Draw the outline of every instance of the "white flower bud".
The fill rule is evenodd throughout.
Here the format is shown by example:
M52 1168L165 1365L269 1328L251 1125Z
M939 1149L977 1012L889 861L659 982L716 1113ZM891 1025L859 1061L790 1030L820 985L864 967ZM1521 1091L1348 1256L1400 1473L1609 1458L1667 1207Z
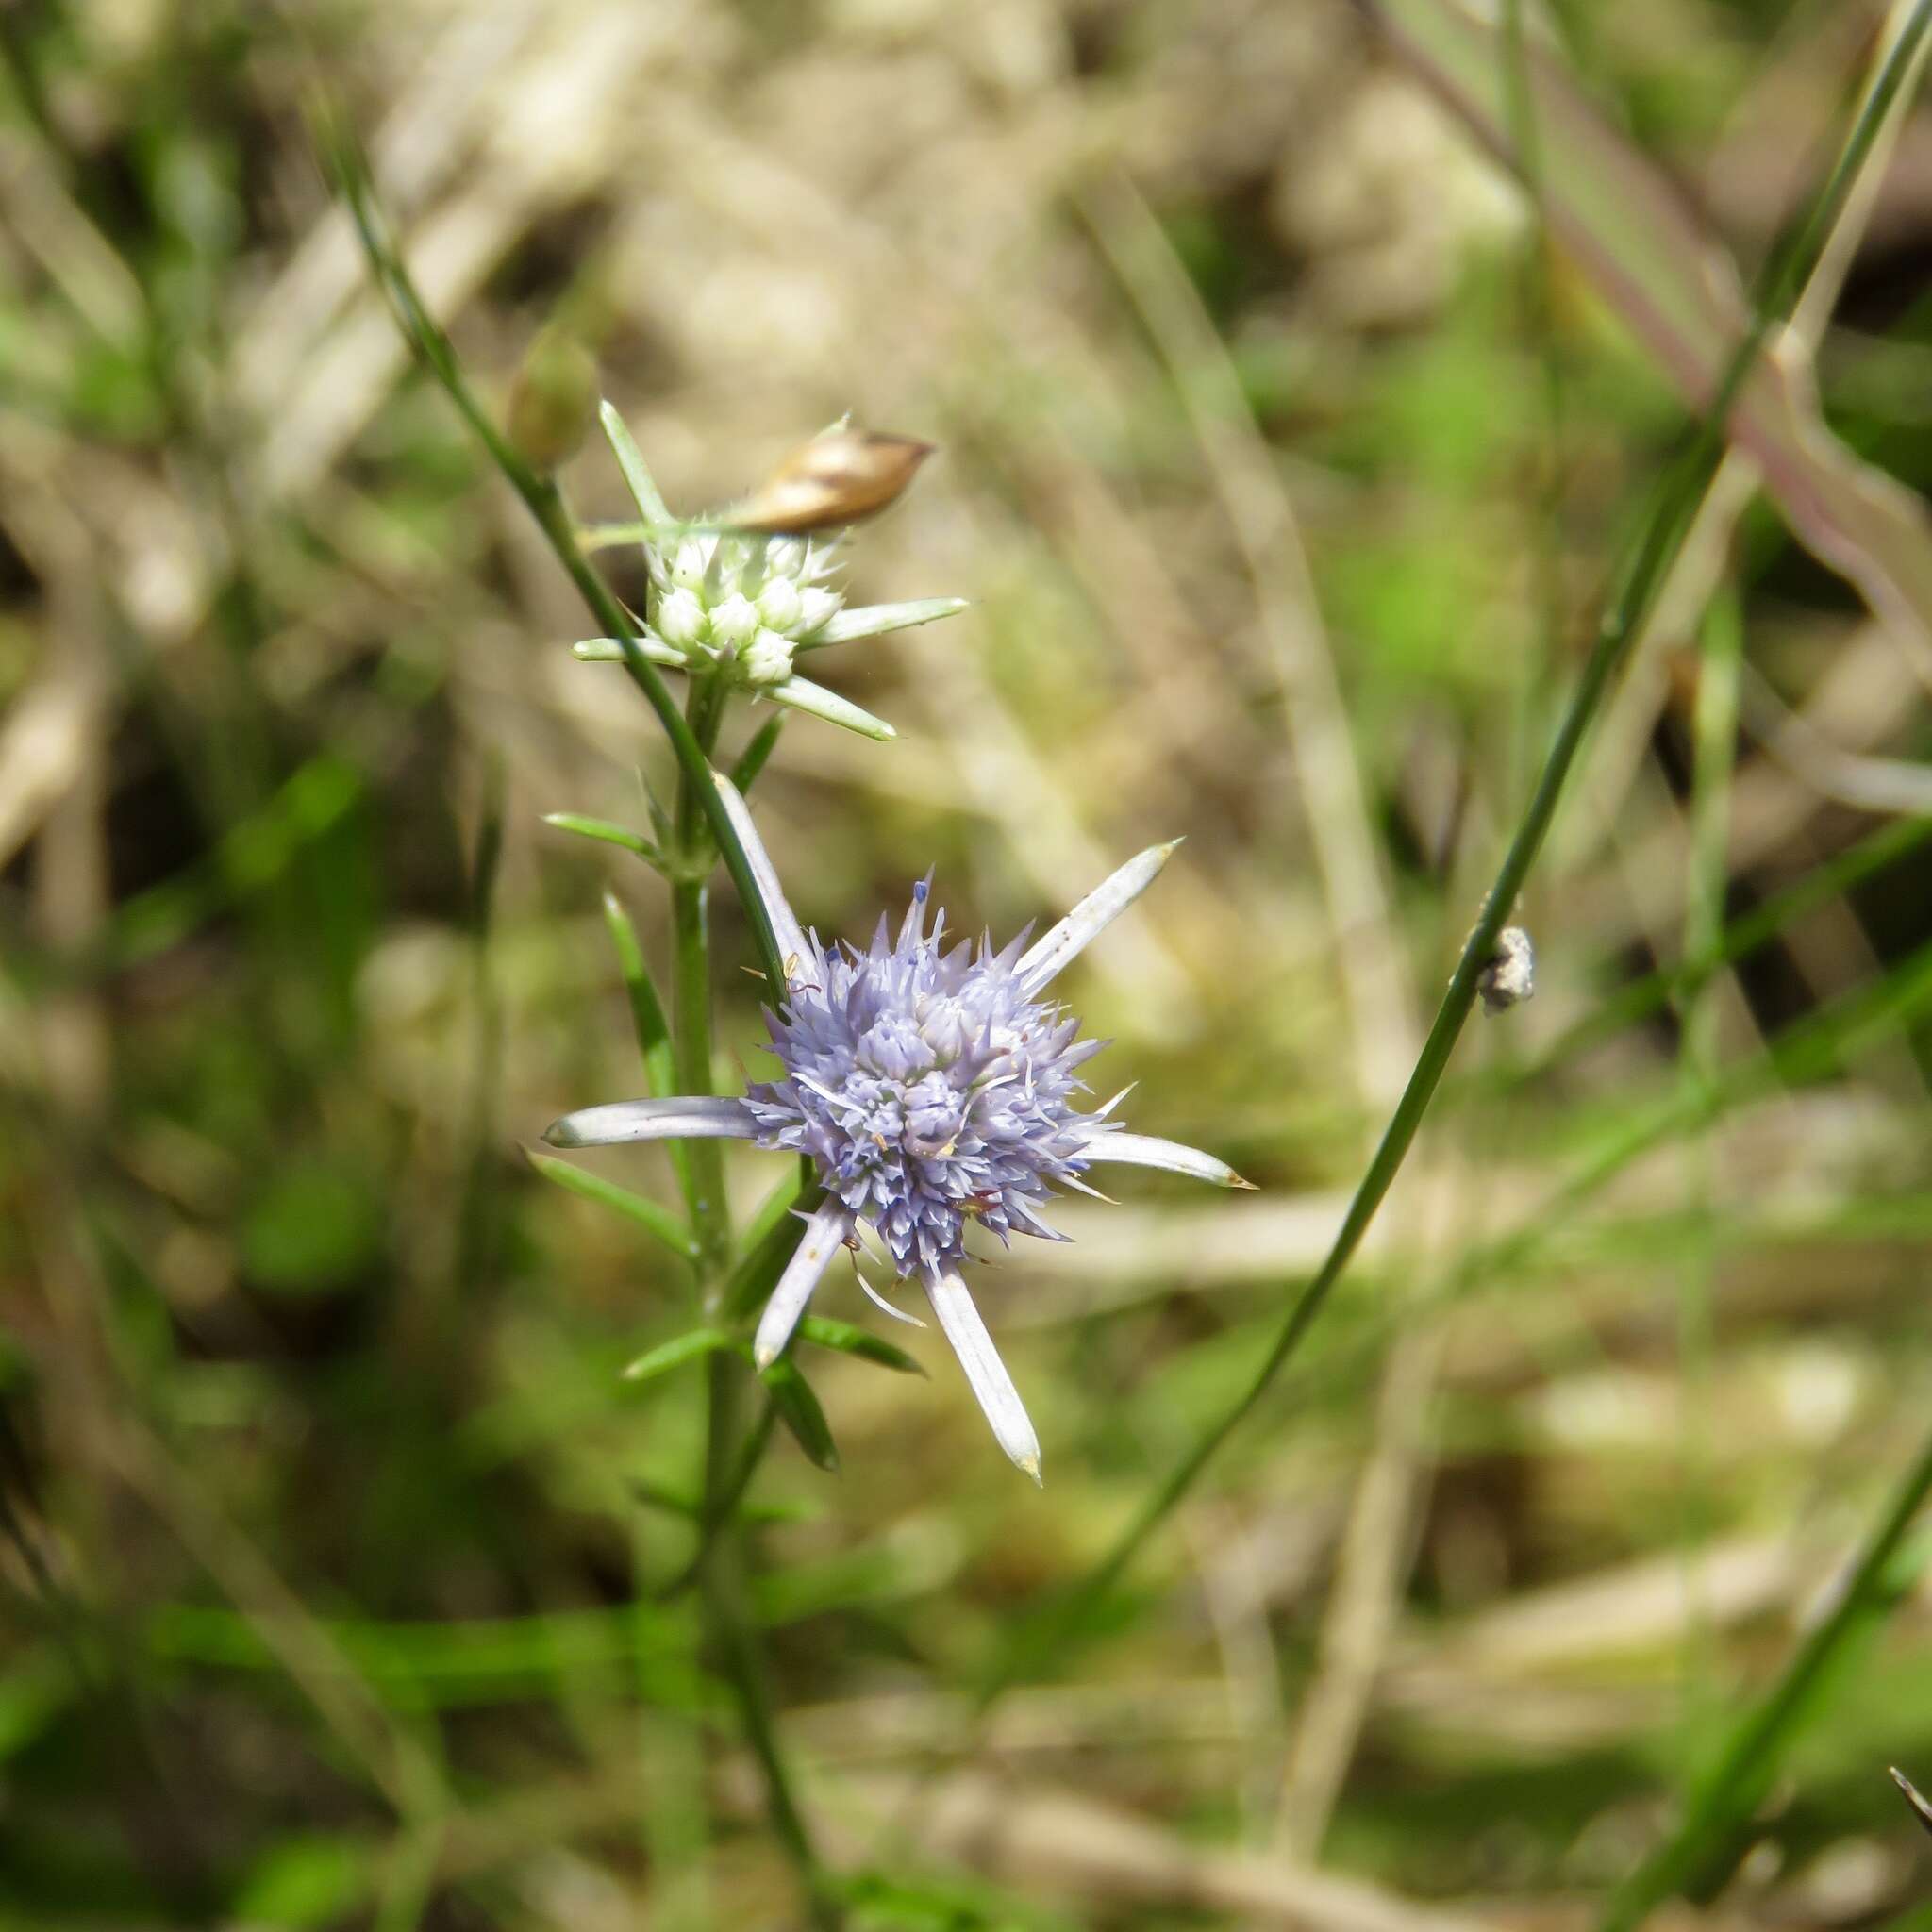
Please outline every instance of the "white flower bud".
M780 575L773 578L763 586L757 600L758 609L765 624L773 630L789 635L795 634L802 609L802 599L797 587L791 577Z
M792 674L792 647L790 640L773 629L761 627L742 654L741 662L745 677L754 684L768 685L781 683Z
M702 540L687 539L678 544L670 567L671 579L676 587L696 593L702 589L710 558L711 545Z
M807 558L807 545L801 539L789 538L773 541L767 547L765 557L766 569L770 574L796 579L802 574Z
M824 626L841 607L844 598L839 593L812 586L802 591L800 619L791 634L801 639L812 637Z
M673 590L659 600L655 616L655 628L665 642L681 651L689 651L703 636L706 615L701 600L689 589L680 587Z
M750 641L759 628L759 614L756 606L740 592L734 592L710 612L711 634L716 643L726 648L740 647Z

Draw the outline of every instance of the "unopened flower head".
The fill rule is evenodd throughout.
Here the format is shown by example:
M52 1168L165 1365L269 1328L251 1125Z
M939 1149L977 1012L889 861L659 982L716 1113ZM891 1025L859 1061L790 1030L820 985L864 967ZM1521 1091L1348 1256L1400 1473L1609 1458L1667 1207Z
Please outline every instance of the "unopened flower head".
M868 607L848 607L834 580L842 564L843 530L828 527L802 536L721 524L698 529L672 518L620 419L606 403L603 422L644 523L643 553L654 593L646 623L635 637L636 645L658 665L715 679L758 697L804 710L876 739L894 736L891 726L797 672L796 658L825 647L929 622L965 608L963 598L935 598ZM588 661L621 658L623 647L614 639L593 639L575 645L575 655Z
M924 883L894 936L883 920L867 950L825 945L799 926L739 793L721 778L718 791L748 861L787 972L782 1002L767 1017L780 1074L738 1100L699 1096L598 1106L564 1117L545 1138L568 1147L692 1136L739 1138L809 1157L824 1193L765 1307L753 1344L760 1367L780 1356L832 1258L863 1224L879 1238L897 1277L920 1281L1004 1450L1037 1478L1039 1440L963 1280L968 1228L975 1222L1004 1241L1015 1232L1062 1240L1038 1211L1058 1185L1093 1192L1081 1176L1101 1162L1161 1167L1228 1188L1246 1185L1223 1161L1189 1146L1127 1132L1110 1117L1115 1102L1083 1112L1080 1070L1104 1042L1080 1039L1077 1021L1044 994L1057 974L1158 876L1174 845L1155 846L1131 858L1037 942L943 944L943 915L932 916Z

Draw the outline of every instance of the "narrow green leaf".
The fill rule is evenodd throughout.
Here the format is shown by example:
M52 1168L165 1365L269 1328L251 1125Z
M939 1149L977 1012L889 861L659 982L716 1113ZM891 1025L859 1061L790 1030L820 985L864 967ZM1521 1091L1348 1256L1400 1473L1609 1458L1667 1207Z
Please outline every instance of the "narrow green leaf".
M1708 1769L1693 1787L1675 1830L1614 1892L1599 1922L1602 1932L1632 1932L1657 1907L1681 1891L1699 1904L1715 1896L1733 1874L1748 1841L1748 1824L1769 1793L1790 1747L1827 1701L1822 1694L1857 1644L1874 1637L1913 1589L1932 1550L1932 1541L1908 1534L1932 1491L1932 1439L1898 1482L1824 1619L1813 1624L1764 1697L1732 1727Z
M621 847L644 858L655 867L662 869L662 856L652 842L634 831L611 822L572 813L553 813L544 815L543 824L594 841Z
M627 1486L632 1495L641 1504L687 1520L697 1520L701 1515L701 1507L698 1501L664 1486L640 1478L632 1478Z
M816 1512L811 1505L802 1500L752 1504L742 1502L742 1483L727 1500L726 1517L759 1525L809 1522ZM702 1503L664 1485L635 1478L628 1483L629 1491L640 1504L702 1525L705 1511ZM664 1586L662 1595L677 1594L687 1580L682 1572L671 1586Z
M779 1416L809 1460L827 1473L837 1473L841 1462L822 1407L807 1381L788 1357L760 1373Z
M700 1327L686 1332L643 1354L623 1371L625 1380L636 1383L648 1381L679 1367L724 1349L750 1355L748 1344L719 1328Z
M682 1259L689 1261L696 1259L696 1244L687 1225L676 1216L658 1204L591 1173L549 1155L529 1151L525 1156L536 1172L570 1192L615 1210L639 1225Z
M796 1332L804 1341L872 1362L899 1373L925 1375L924 1368L908 1353L863 1327L839 1320L808 1314L800 1320Z
M729 774L732 783L741 794L746 794L768 760L777 742L785 722L783 712L774 712L748 743Z
M673 519L626 425L613 406L606 400L599 408L600 422L639 512L647 526L670 525Z
M675 1092L671 1040L664 1011L644 959L635 927L614 892L606 891L603 902L606 920L626 991L648 1088L653 1097L668 1097Z

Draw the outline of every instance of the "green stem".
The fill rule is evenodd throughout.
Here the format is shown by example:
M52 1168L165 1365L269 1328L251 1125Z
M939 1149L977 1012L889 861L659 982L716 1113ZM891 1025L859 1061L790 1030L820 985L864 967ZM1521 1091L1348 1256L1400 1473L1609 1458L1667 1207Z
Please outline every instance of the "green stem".
M675 1091L705 1096L714 1091L711 1040L711 1004L707 882L715 856L698 788L688 770L680 770L675 820L675 869L672 881L674 956L672 1043ZM715 1315L730 1260L730 1230L722 1146L716 1141L695 1140L687 1143L701 1302L708 1320ZM711 679L692 683L688 708L688 725L703 755L707 771L724 709L724 699Z
M767 1813L773 1831L798 1872L814 1926L836 1927L841 1916L792 1791L771 1706L761 1644L746 1601L746 1551L734 1513L756 1457L741 1445L740 1400L743 1383L737 1356L721 1350L707 1362L707 1434L699 1546L692 1563L706 1612L746 1737L762 1774ZM705 807L710 763L727 698L714 679L692 681L685 724L702 755L703 782L681 766L674 829L676 867L672 882L674 938L672 1042L676 1091L696 1096L713 1091L707 878L716 853ZM721 1144L699 1139L689 1143L699 1299L707 1319L719 1319L730 1274L731 1233ZM758 1448L769 1436L769 1428L755 1433Z
M1743 1830L1774 1782L1786 1747L1795 1735L1822 1679L1854 1637L1876 1624L1909 1590L1924 1557L1893 1570L1908 1530L1932 1491L1932 1439L1928 1439L1887 1505L1829 1616L1811 1631L1760 1706L1738 1725L1693 1797L1676 1831L1614 1894L1601 1923L1601 1932L1631 1932L1654 1907L1682 1890L1700 1903L1714 1896L1736 1868Z
M793 1795L769 1697L762 1646L747 1608L744 1552L728 1496L738 1463L739 1397L744 1386L735 1356L720 1351L706 1363L708 1404L704 1517L708 1535L699 1553L698 1578L708 1621L723 1650L722 1665L734 1691L745 1735L762 1774L767 1815L772 1829L800 1875L811 1924L821 1932L836 1932L843 1916Z
M699 1543L686 1567L656 1590L658 1600L671 1602L697 1581L714 1541L733 1520L774 1431L777 1419L776 1406L768 1399L740 1449L732 1474L720 1493L707 1496L699 1516Z
M1024 1671L1040 1668L1058 1655L1293 1357L1357 1249L1409 1152L1476 996L1478 975L1491 958L1539 852L1582 743L1618 671L1647 619L1725 449L1725 424L1774 322L1785 314L1828 237L1845 196L1906 80L1932 19L1932 0L1921 0L1874 77L1826 183L1802 224L1772 259L1749 329L1732 358L1709 409L1657 488L1639 543L1603 616L1598 634L1529 802L1466 942L1414 1070L1323 1264L1291 1306L1268 1353L1241 1394L1192 1443L1104 1555L1044 1622L1024 1628L1005 1644L981 1690L976 1706L981 1716Z
M745 854L723 808L705 753L660 675L637 645L632 620L589 563L560 493L550 476L539 474L502 435L474 392L445 334L429 314L377 216L365 161L342 125L325 125L323 142L373 271L407 340L482 442L491 458L528 508L604 634L618 640L625 671L645 697L669 739L684 783L689 785L740 894L768 985L783 988L784 974L774 933Z

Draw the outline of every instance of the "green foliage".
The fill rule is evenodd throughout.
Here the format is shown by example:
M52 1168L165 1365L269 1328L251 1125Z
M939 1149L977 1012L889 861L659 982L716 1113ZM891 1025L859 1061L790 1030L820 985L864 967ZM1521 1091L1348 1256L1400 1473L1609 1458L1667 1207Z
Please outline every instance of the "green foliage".
M1388 1119L1385 1058L1436 1007L1602 612L1609 558L1684 421L1684 391L1567 241L1531 245L1519 206L1469 225L1470 157L1343 8L1308 4L1262 27L1201 8L1076 9L1039 44L946 34L702 7L670 63L648 8L439 24L324 5L294 42L273 8L29 6L0 22L0 1927L275 1926L794 1923L777 1789L828 1833L846 1927L1144 1932L1237 1918L1268 1853L1302 1716L1349 1661L1326 1631L1376 1483L1397 1494L1384 1580L1350 1641L1385 1630L1313 1858L1396 1918L1411 1900L1528 1920L1712 1890L1757 1841L1724 1908L1741 1922L1917 1924L1923 1845L1882 1767L1932 1782L1932 1677L1914 1641L1922 1592L1932 815L1847 803L1924 762L1924 704L1901 643L1763 496L1710 549L1741 668L1733 704L1680 620L1606 696L1546 852L1505 894L1540 946L1538 1001L1466 1030L1400 1181L1333 1299L1322 1257ZM984 1274L988 1316L1046 1442L1041 1493L1001 1465L943 1349L929 1380L840 1267L762 1381L745 1340L815 1198L794 1162L722 1146L708 1191L682 1146L616 1150L594 1171L524 1149L563 1106L755 1077L771 964L724 868L673 917L653 869L703 869L692 749L750 788L806 923L856 937L933 861L958 929L1016 930L1103 857L1187 831L1170 898L1084 962L1066 987L1151 1129L1235 1148L1267 1191L1209 1211L1132 1176ZM682 767L624 673L578 665L547 535L663 502L727 502L814 423L887 400L944 452L850 574L855 599L959 578L974 614L854 648L830 675L903 725L891 751L745 709L710 739L674 679ZM1830 9L1559 7L1560 56L1746 259L1762 255L1863 55ZM522 490L540 540L439 380L397 357L344 258L303 115L311 81L354 99L440 323L409 318L431 369L460 345L467 403L494 433L524 346L551 313L608 305L601 383L637 427ZM1819 360L1831 429L1916 489L1926 482L1926 308L1899 281L1924 238L1890 187ZM1104 177L1066 156L1118 151L1121 128L1193 334L1114 265ZM649 612L634 541L594 555L610 625ZM863 185L863 232L824 225L785 183ZM1403 1409L1402 1353L1443 1327L1436 1377ZM1045 1790L1077 1796L1089 1826L1029 1839ZM1247 1398L1311 1282L1322 1319ZM1327 655L1341 699L1334 741L1302 736ZM709 997L695 1041L674 1024L691 962ZM998 1789L969 1831L954 1771ZM705 131L699 196L668 143ZM564 103L565 146L522 137Z

